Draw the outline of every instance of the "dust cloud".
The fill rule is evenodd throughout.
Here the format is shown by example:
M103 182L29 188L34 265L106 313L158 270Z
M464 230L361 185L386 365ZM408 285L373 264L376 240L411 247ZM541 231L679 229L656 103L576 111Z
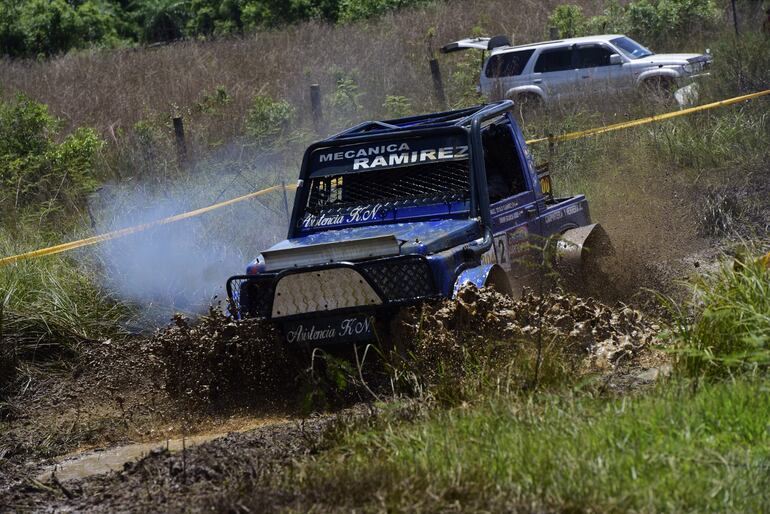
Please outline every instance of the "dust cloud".
M285 237L288 220L280 193L275 193L275 198L253 199L193 218L153 228L99 245L96 251L106 279L105 287L120 299L134 305L141 312L137 324L143 326L167 323L174 313L194 315L206 312L211 304L225 304L226 294L225 284L229 276L243 274L246 266L259 252ZM169 191L122 184L104 187L91 205L96 233L103 233L150 222L254 191L251 186L232 184L222 193L208 181L201 180L199 185L187 183Z

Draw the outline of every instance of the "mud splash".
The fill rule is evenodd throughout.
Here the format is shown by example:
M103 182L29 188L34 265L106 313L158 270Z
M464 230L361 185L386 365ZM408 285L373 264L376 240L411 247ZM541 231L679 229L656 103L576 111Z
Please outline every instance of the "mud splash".
M271 405L286 398L285 391L297 378L293 372L292 359L272 325L256 320L234 321L213 307L207 316L201 317L195 324L180 315L175 316L173 325L157 333L149 345L153 354L161 364L166 389L171 396L193 408L217 409L235 406L240 407Z
M401 344L408 349L410 370L428 383L461 381L464 377L477 372L479 367L493 367L528 358L534 353L548 365L569 367L572 374L613 373L619 368L638 364L639 359L648 354L660 328L654 321L646 318L641 312L621 303L609 307L597 300L557 291L540 295L528 290L520 299L514 299L486 289L481 290L471 285L462 289L454 301L447 301L410 310L399 319Z

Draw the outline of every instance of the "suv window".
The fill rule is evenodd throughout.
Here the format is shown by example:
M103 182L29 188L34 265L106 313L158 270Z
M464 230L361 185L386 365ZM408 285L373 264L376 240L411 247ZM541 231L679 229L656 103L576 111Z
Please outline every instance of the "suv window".
M577 68L590 68L610 65L610 57L613 52L607 48L599 45L593 45L589 46L582 46L577 48Z
M513 52L509 52L495 55L489 58L485 71L485 75L489 78L502 77L507 77L520 75L534 52L534 48L529 50L525 50Z
M534 72L551 72L567 70L573 68L572 63L572 49L568 47L551 50L542 51L534 68Z

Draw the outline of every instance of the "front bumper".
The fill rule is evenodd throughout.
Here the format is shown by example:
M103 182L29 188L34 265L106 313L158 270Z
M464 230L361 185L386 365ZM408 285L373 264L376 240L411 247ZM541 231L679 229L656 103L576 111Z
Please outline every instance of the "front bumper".
M380 310L442 297L428 262L424 256L409 255L369 260L355 263L344 262L300 268L293 268L270 274L233 276L227 281L227 289L231 314L237 318L247 317L277 321L282 323L300 319L321 318L352 313L375 313Z

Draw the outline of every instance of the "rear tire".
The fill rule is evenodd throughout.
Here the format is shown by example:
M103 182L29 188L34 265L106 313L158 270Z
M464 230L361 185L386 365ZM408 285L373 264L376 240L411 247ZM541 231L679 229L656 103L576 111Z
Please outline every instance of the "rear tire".
M513 296L513 292L508 274L501 268L495 265L490 271L489 275L488 275L484 285L486 287L490 287L497 292L506 296Z
M522 93L511 97L514 102L514 109L520 121L525 122L528 120L539 117L543 110L544 106L543 99L538 95L534 93Z

